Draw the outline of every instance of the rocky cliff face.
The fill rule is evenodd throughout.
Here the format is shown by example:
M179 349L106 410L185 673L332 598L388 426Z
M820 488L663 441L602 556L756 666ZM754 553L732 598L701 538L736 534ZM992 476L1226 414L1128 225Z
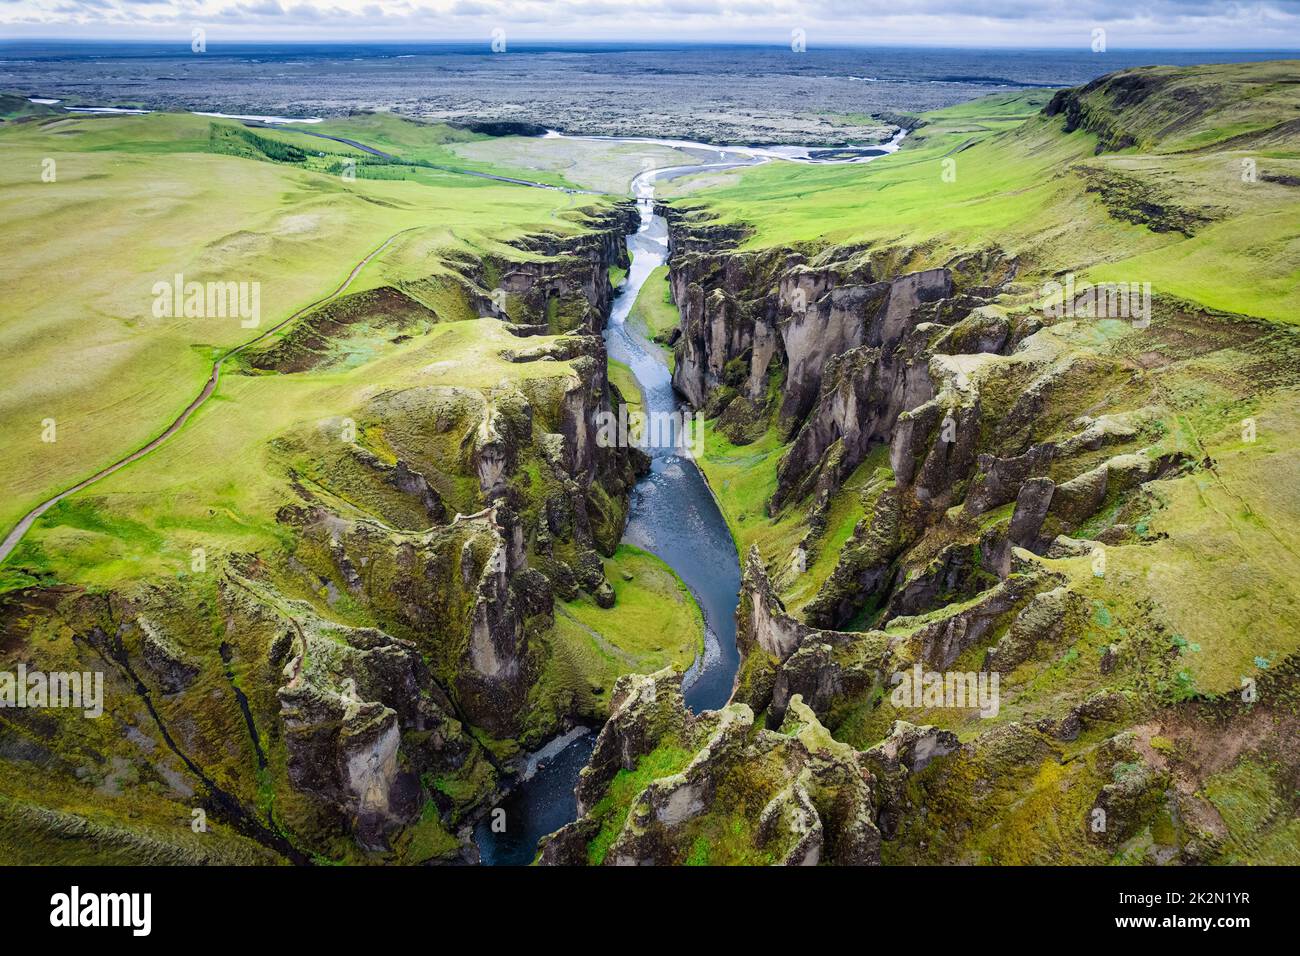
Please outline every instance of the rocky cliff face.
M344 693L334 704L359 730L332 738L338 754L328 764L342 768L337 786L322 791L355 819L362 842L373 849L387 845L368 834L414 823L424 800L411 798L412 780L432 772L409 754L412 738L422 741L437 727L458 755L478 750L466 742L467 723L499 738L521 738L527 722L534 736L567 715L533 715L529 695L543 664L536 636L552 624L554 592L574 597L582 587L604 602L614 597L595 551L612 552L622 534L627 496L645 462L634 450L597 447L596 416L610 405L602 327L611 296L606 269L626 258L621 236L627 216L615 215L594 224L598 231L569 240L538 239L524 244L541 261L522 261L503 271L506 287L527 316L584 315L573 334L533 346L528 335L539 323L513 325L521 346L502 354L512 363L567 363L570 370L501 383L485 393L439 390L415 403L387 394L357 416L362 435L372 420L390 435L403 433L396 421L437 408L435 428L446 440L403 448L391 484L420 498L436 525L417 534L399 534L341 518L318 505L283 516L300 534L299 562L323 580L337 579L430 664L428 673L413 672L404 686L356 703ZM481 509L467 516L432 507L433 484L421 472L473 476ZM420 688L436 693L424 713L413 715L397 699ZM303 709L284 704L286 721ZM306 754L294 766L317 762ZM288 684L281 700L295 700ZM483 751L479 763L496 761Z
M818 629L792 618L776 594L757 550L751 550L745 565L739 609L737 641L744 658L732 699L746 702L757 712L766 712L770 723L782 720L791 697L798 695L822 718L842 717L836 709L890 686L890 678L919 664L926 672L948 670L963 654L1000 629L1021 630L1042 617L1021 618L1037 596L1062 582L1021 558L1007 578L978 593L972 600L922 616L896 616L887 628L855 633Z
M520 324L520 331L557 333L575 331L597 334L602 333L615 293L609 279L610 267L628 268L629 262L624 236L636 230L640 219L633 203L624 203L587 218L589 229L571 237L552 234L525 236L515 244L527 257L490 255L462 261L462 273L472 282L473 304L480 316L492 316Z
M673 382L736 445L772 430L786 443L768 504L774 524L798 520L807 530L796 561L752 547L747 556L737 620L742 661L730 703L723 711L692 716L679 706L676 674L626 679L579 788L580 818L544 844L545 863L784 862L1094 862L1122 854L1195 862L1219 851L1206 811L1150 743L1151 727L1178 719L1114 676L1154 667L1160 638L1108 640L1109 605L1089 582L1107 579L1106 548L1139 543L1159 484L1187 474L1196 453L1157 423L1168 416L1142 346L1108 347L1093 328L999 305L1013 290L1018 263L992 249L910 273L907 254L848 248L810 251L736 249L743 231L723 230L695 214L667 209L672 239L670 285L682 317ZM829 554L828 521L850 508L862 516ZM1095 653L1068 689L1052 683L1084 646ZM816 557L822 574L811 594L801 580ZM1164 335L1171 342L1189 331L1175 320ZM767 776L768 759L780 759L784 777ZM924 718L964 727L964 739ZM954 704L946 696L965 687L972 693ZM793 612L782 594L804 595ZM879 467L861 469L876 448Z
M874 262L869 250L832 248L811 257L778 249L750 253L728 249L700 251L699 226L689 215L668 211L671 242L670 283L681 313L681 334L677 341L673 384L694 404L720 415L719 425L735 441L754 437L732 423L772 420L783 437L794 442L783 460L771 506L773 512L814 492L832 493L864 459L870 445L890 440L900 415L933 399L937 388L928 360L936 351L979 345L995 351L1008 345L1011 331L1008 322L984 314L972 317L980 300L958 289L951 268L932 269L878 278L885 264ZM978 272L981 279L1004 284L1014 273L1014 265L998 258Z
M797 697L791 701L787 721L776 731L754 727L754 711L740 703L695 717L686 710L679 691L680 675L666 670L653 675L620 677L611 713L579 785L580 818L543 841L540 859L543 864L665 865L682 863L870 864L880 862L873 775L862 755L833 739ZM636 787L612 787L616 780L636 779L643 776ZM667 771L656 777L650 766Z
M1007 575L1015 546L1043 554L1058 535L1068 534L1142 483L1176 473L1188 458L1184 451L1142 448L1144 412L1097 418L1086 414L1090 397L1106 382L1122 383L1128 374L1120 361L1082 354L1073 338L1083 330L1051 331L1032 312L1012 315L989 303L1015 279L1016 263L993 250L954 259L947 267L876 277L904 257L852 248L824 250L814 255L776 250L703 250L698 233L711 227L696 215L668 211L672 237L671 284L683 318L673 381L691 401L715 416L718 429L741 445L769 426L790 443L780 461L770 513L806 507L809 536L800 550L816 549L830 501L876 445L888 445L890 468L866 483L860 495L868 507L827 580L804 612L811 623L837 627L868 606L885 607L883 619L933 610L957 598L973 596ZM1101 462L1097 453L1107 446L1120 452ZM961 517L946 513L960 504Z
M535 744L574 717L532 693L545 663L555 593L613 601L599 556L616 548L643 455L596 443L596 416L611 403L601 329L612 297L607 269L627 262L622 237L636 219L630 204L595 218L579 236L526 238L516 261L503 257L467 269L462 292L468 304L498 304L480 284L493 271L501 278L513 339L494 359L522 372L485 387L425 385L376 392L345 415L279 434L266 450L270 466L286 474L289 497L273 514L283 549L211 557L206 569L165 582L146 581L98 597L75 588L28 589L0 595L5 644L37 665L53 647L66 664L109 673L104 731L35 711L18 719L45 722L63 773L92 776L142 762L153 778L128 782L150 814L189 821L191 803L207 809L218 837L207 843L163 828L147 851L157 859L206 862L323 857L424 862L473 857L465 827L496 793L513 768L475 738ZM262 374L292 374L333 362L347 349L331 340L360 322L419 335L441 318L403 293L383 290L336 304L327 316L249 359L248 368ZM572 334L538 339L534 333L570 328ZM53 819L39 830L53 834L64 825Z

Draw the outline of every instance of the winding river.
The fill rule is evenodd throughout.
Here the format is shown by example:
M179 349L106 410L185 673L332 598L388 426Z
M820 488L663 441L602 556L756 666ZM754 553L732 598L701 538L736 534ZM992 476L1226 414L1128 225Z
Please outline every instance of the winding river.
M662 558L690 588L702 612L705 625L705 646L682 680L685 703L695 713L726 705L740 660L735 641L735 617L741 576L736 548L713 494L688 451L673 444L646 447L651 457L651 470L633 490L625 540ZM668 257L667 223L654 213L654 182L696 173L779 160L808 163L864 162L896 150L905 133L902 129L888 144L846 148L721 146L680 140L627 137L571 137L551 131L546 136L669 146L700 158L700 163L647 170L630 183L640 211L639 228L625 239L633 260L624 285L613 306L605 334L609 356L629 366L641 386L644 411L653 417L681 411L661 349L627 320L645 281ZM493 833L489 815L476 827L475 836L484 865L526 865L533 860L539 839L577 818L575 783L594 746L597 731L577 727L526 758L515 786L499 806L506 811L507 833ZM13 550L36 519L55 503L151 452L178 431L215 390L223 361L313 308L342 294L365 265L396 238L395 234L364 258L336 290L248 342L224 354L214 363L208 383L181 416L149 444L37 506L0 543L0 563ZM268 124L312 124L319 120L203 113ZM389 154L356 141L299 128L298 132L342 142L383 158ZM68 111L86 113L146 113L150 111L107 107L65 107ZM556 187L536 182L456 169L469 175L549 189ZM32 98L33 102L54 103L58 100Z
M704 476L686 451L667 443L646 448L651 457L651 471L633 490L624 540L660 557L682 578L697 600L705 621L705 647L685 676L682 687L687 705L694 712L723 707L729 698L740 656L735 641L735 616L741 576L735 543ZM649 340L642 329L627 322L639 292L653 270L665 263L668 253L667 224L653 209L653 181L707 169L746 164L763 160L745 155L733 161L653 170L641 174L631 183L641 215L639 229L625 238L633 259L624 287L614 303L605 334L609 356L629 366L641 386L645 411L651 415L677 412L683 407L674 391L661 348ZM595 730L576 737L558 753L528 764L533 773L520 781L500 806L506 811L507 833L493 833L488 817L479 824L475 835L484 865L526 865L532 861L540 838L577 818L574 786L595 744Z

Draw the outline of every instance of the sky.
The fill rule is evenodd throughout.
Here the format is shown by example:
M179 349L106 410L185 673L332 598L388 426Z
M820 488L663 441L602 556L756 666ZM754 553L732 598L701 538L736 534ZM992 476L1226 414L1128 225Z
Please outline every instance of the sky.
M1275 50L1300 48L1300 0L889 0L0 0L0 38L122 39L137 38L189 43L193 28L203 27L210 48L223 41L483 40L486 46L496 30L510 42L609 40L790 44L793 31L801 31L807 47L854 45L912 45L1089 48L1096 29L1104 30L1108 47L1135 49L1212 49Z

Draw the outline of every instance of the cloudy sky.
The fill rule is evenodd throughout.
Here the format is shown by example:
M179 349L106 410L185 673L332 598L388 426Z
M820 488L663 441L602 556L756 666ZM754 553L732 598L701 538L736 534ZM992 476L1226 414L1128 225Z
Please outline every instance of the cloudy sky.
M205 27L210 48L224 40L487 40L494 29L503 29L511 40L693 40L788 43L792 29L803 29L809 46L855 44L915 44L1018 47L1086 45L1094 27L1104 28L1112 48L1300 49L1300 0L933 0L0 0L0 38L148 38L185 40L196 25Z

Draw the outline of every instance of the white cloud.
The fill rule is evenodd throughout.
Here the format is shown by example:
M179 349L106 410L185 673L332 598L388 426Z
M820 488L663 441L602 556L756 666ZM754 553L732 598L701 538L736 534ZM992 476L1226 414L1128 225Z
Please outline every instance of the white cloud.
M964 0L539 0L0 0L0 22L15 36L153 38L185 34L195 25L211 26L210 42L264 39L293 40L485 40L493 27L503 27L515 41L641 40L786 43L793 26L805 29L809 46L898 43L1014 47L1075 45L1096 26L1105 27L1112 47L1300 48L1300 0L992 0L978 5Z

